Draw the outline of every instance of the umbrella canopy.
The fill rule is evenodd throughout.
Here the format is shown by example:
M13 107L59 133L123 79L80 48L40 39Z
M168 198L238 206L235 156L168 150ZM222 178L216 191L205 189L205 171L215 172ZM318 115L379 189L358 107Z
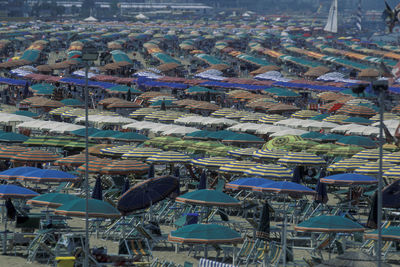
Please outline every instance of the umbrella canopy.
M25 181L38 182L38 183L57 182L75 182L80 179L79 178L69 173L57 170L47 169L40 169L36 170L33 170L25 173L18 176L17 179Z
M282 150L277 150L259 149L261 150L257 150L253 153L253 157L258 159L267 160L275 160L280 158L283 157L289 153L288 151Z
M148 158L147 159L148 162L153 163L159 163L157 164L166 163L171 163L169 164L178 163L189 163L191 160L192 159L188 156L182 153L171 151L167 151L169 152L161 152L154 155Z
M24 152L30 151L31 149L27 147L13 146L4 146L0 147L0 159L9 159L17 154Z
M303 134L300 136L304 139L317 139L323 136L324 136L324 134L317 132L309 132L304 134Z
M203 167L214 168L218 168L235 160L233 159L222 157L209 157L211 158L192 159L191 163L196 166Z
M174 192L179 185L179 182L177 178L172 176L165 176L161 177L148 179L132 187L120 197L117 204L117 208L122 214L126 214L142 209L146 208L166 198L170 193Z
M400 163L400 152L396 152L386 155L383 156L383 160L384 162L388 162L398 164Z
M372 149L368 150L365 150L361 151L356 154L351 157L355 159L373 160L378 160L379 158L379 150L377 149ZM383 155L386 156L391 154L391 153L387 151L383 151Z
M386 228L383 228L382 231L382 240L391 241L399 241L400 239L400 227L398 226L390 226ZM369 232L364 234L364 238L367 239L373 239L377 240L378 238L378 230L374 230L376 231Z
M26 136L21 134L10 132L6 132L4 133L0 133L0 142L16 143L20 143L24 142L30 138Z
M78 199L78 197L74 195L58 193L48 193L46 194L40 195L33 198L27 201L27 204L37 206L41 206L53 208L57 208L61 206L74 200Z
M82 154L78 154L62 158L54 162L54 165L63 166L79 166L84 164L86 159L86 157L84 153L80 153ZM89 156L89 161L94 161L92 160L99 159L97 157L90 155Z
M265 115L257 121L261 123L272 124L278 121L286 119L286 117L284 117L278 114L273 114L269 115Z
M253 188L254 191L267 192L271 192L285 194L303 194L314 195L315 191L307 187L297 183L285 181L281 181L279 182L271 183L269 182L265 183Z
M366 106L352 105L345 105L336 112L349 115L354 116L366 117L368 118L374 116L376 113L377 112L373 109Z
M8 184L6 185L0 185L0 198L4 199L11 198L18 198L22 199L27 198L31 198L36 196L39 195L38 193L26 188L14 185L10 185Z
M326 154L329 156L335 156L350 157L358 153L359 152L364 150L365 149L359 146L343 146L345 147L340 147L336 148Z
M364 175L351 173L346 173L344 174L339 174L328 176L321 178L320 177L320 182L329 184L340 185L347 185L345 186L354 185L375 184L379 183L378 182L376 178Z
M295 149L304 150L314 146L318 145L319 143L309 140L299 140L301 141L296 141L291 143L286 146L292 148L290 149Z
M324 215L320 215L322 216L313 217L307 220L302 222L294 227L295 231L308 232L336 232L341 233L350 232L348 233L357 232L362 232L366 229L359 224L348 219L344 217L338 216Z
M302 140L303 139L299 136L291 135L284 135L286 136L282 136L276 137L268 141L263 147L263 149L267 149L271 150L278 149L284 147L289 144L293 142Z
M353 172L366 175L378 175L379 173L379 162L370 162L358 168ZM393 168L397 165L386 162L383 162L382 167L382 171L385 172L392 168Z
M373 148L377 147L377 144L370 139L371 138L360 136L345 136L337 141L336 143L342 145L349 145L360 146L366 148Z
M139 142L143 141L148 140L148 137L144 135L133 132L125 132L123 133L119 133L115 135L112 136L111 139L125 141L134 142Z
M108 164L112 162L112 160L110 159L101 158L95 160L89 161L89 165L88 172L91 173L100 173L101 169ZM86 164L84 164L77 168L77 172L82 173L84 173L85 172Z
M400 166L398 165L390 169L385 171L383 175L383 177L393 179L399 179L400 177Z
M302 153L298 152L300 153L290 153L286 155L277 161L278 164L285 165L293 165L308 166L312 166L325 165L326 161L318 156L308 153Z
M236 199L222 192L214 190L206 189L201 189L199 190L191 191L176 198L177 203L178 202L190 204L207 206L228 207L240 207L240 202Z
M114 208L111 204L100 200L94 199L89 199L88 208L87 213L90 218L113 218L120 217L121 215L118 210ZM86 200L79 198L69 202L57 208L54 212L56 214L75 217L85 217L86 211Z
M59 159L59 156L50 152L41 150L32 150L30 151L22 152L16 155L11 158L12 161L29 162L51 162L55 161Z
M157 148L144 147L142 148L135 148L131 149L128 153L124 153L122 156L123 159L143 158L147 158L154 155L159 153L163 151L162 150Z
M230 182L225 185L226 188L231 189L237 190L248 189L252 189L256 187L258 187L264 184L271 183L275 183L274 181L263 178L240 178L240 179Z
M243 148L245 149L240 149L228 151L228 155L229 154L235 157L241 157L245 156L249 157L253 156L253 153L257 150L259 150L256 148Z
M309 153L322 154L326 154L331 151L341 146L329 143L325 143L327 144L319 144L309 148L307 151Z
M235 173L243 173L248 170L248 169L257 165L259 165L255 162L247 161L233 161L220 167L219 170L220 172Z
M351 159L344 159L334 163L328 166L327 170L331 172L351 172L360 167L368 163L368 162L369 161L350 158Z
M189 244L226 244L241 243L243 240L239 233L225 226L214 224L190 224L182 227L176 230L171 232L168 237L168 241Z
M7 170L0 172L0 179L13 180L20 176L32 171L41 170L41 169L33 167L27 167L23 166L25 167L19 167L11 168Z
M89 135L89 138L92 139L104 139L108 138L113 137L116 135L121 133L122 132L111 130L101 130Z
M147 172L150 166L142 162L133 160L121 160L119 161L114 161L110 163L101 169L100 173L105 174L120 174L120 175L136 173L139 174L143 174Z
M271 164L267 165L258 165L251 168L244 172L245 174L256 177L260 177L272 179L291 179L292 175L292 171L283 166L282 166Z
M76 130L70 132L71 134L83 137L85 136L85 128ZM88 128L88 134L89 136L101 131L100 129L94 128Z

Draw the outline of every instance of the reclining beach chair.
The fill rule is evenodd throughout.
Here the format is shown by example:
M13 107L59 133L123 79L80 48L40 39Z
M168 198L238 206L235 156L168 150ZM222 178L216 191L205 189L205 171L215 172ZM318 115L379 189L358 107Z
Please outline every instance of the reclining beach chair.
M152 256L153 258L151 251L148 241L145 239L121 239L119 243L119 249L118 254L121 255L126 255L133 258L133 257L138 256L143 257L141 258L146 258L148 262Z

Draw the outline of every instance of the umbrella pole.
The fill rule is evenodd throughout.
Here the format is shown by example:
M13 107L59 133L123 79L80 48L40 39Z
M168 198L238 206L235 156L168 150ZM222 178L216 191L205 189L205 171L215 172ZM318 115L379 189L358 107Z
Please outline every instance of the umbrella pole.
M282 236L283 242L282 247L283 251L282 256L283 254L283 266L285 267L286 265L286 232L287 222L286 205L286 195L285 193L284 200L284 206L283 204L284 216L283 232Z
M88 214L89 198L89 190L88 173L89 155L88 148L89 150L88 137L88 102L89 98L88 93L88 79L89 63L85 64L85 86L84 90L85 108L85 197L86 201L85 206L85 241L84 256L85 254L84 263L84 267L88 267L89 265L89 218Z
M2 244L3 248L3 250L2 254L5 255L7 254L7 247L6 249L7 243L7 223L8 219L6 215L5 222L4 232Z
M204 248L204 258L207 259L208 258L208 254L207 243Z

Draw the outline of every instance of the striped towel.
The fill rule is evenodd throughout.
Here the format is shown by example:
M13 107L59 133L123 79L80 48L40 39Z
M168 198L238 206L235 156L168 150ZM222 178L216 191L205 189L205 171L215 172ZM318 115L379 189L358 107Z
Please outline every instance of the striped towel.
M210 260L203 258L201 258L199 262L199 263L198 267L235 267L235 266L231 264L227 264L215 261Z

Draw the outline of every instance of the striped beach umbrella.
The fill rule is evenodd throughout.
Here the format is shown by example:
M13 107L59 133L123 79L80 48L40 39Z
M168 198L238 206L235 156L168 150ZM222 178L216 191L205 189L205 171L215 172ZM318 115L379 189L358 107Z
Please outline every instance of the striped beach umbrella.
M148 158L147 159L146 161L150 163L158 164L167 163L171 164L176 163L187 163L191 162L191 158L185 154L173 151L169 151L165 152L161 152L154 155Z
M255 163L257 162L247 161L233 161L231 162L226 164L220 167L219 170L221 172L232 173L236 174L243 173L249 169L259 164Z
M400 152L393 152L395 153L388 154L383 156L383 161L392 163L396 164L400 164Z
M9 159L16 155L17 154L24 152L30 151L31 149L32 148L17 146L3 146L1 147L0 148L0 159Z
M140 161L130 160L121 160L119 161L114 161L106 165L101 169L100 173L105 174L113 175L116 174L123 175L134 174L132 173L138 174L142 174L147 173L149 167L150 166Z
M341 123L345 120L349 118L350 118L350 116L341 114L336 114L338 115L333 115L328 117L324 119L323 120L323 121L335 123Z
M29 150L31 151L27 151L19 153L11 158L12 161L25 162L34 162L38 163L47 162L52 162L58 160L60 157L57 155L47 151L39 150Z
M107 159L101 158L102 159L98 159L90 161L89 162L88 167L89 165L88 172L91 173L100 173L101 169L108 164L109 164L113 161L111 159ZM84 173L85 172L86 164L84 164L77 168L77 172L82 173Z
M59 166L79 166L85 163L86 159L86 155L83 153L79 154L78 154L62 158L54 162L54 165ZM97 157L90 155L89 156L89 160L91 161L97 159Z
M121 146L115 146L113 147L100 149L101 154L111 156L116 156L118 157L126 153L128 153L137 147L135 146L128 145L125 145Z
M129 114L129 117L132 118L142 118L157 111L156 109L150 108L142 108L140 109L139 109Z
M371 117L375 115L376 113L376 111L370 107L357 105L345 105L336 112L339 114L344 114L352 116Z
M351 172L360 167L368 163L368 161L367 160L348 158L350 159L344 159L334 163L328 166L327 170L331 172Z
M285 165L289 165L308 166L316 166L325 165L326 161L320 157L314 154L299 152L297 153L290 153L285 156L277 161L278 164Z
M400 166L398 165L394 167L389 169L384 172L383 177L391 179L399 179L400 177Z
M234 161L234 159L232 159L224 157L211 157L209 158L194 159L190 162L194 165L199 167L214 168L218 168L226 164L230 163Z
M128 152L123 154L122 157L122 159L133 159L138 158L140 159L147 158L154 155L155 154L162 152L162 150L157 148L145 147L138 147L134 148Z
M225 108L218 110L212 113L211 114L212 117L226 117L228 115L236 113L239 110L234 109Z
M360 174L375 176L379 174L379 163L377 162L370 162L356 169L354 172ZM383 162L382 171L385 172L396 166L397 165L393 164L387 162Z
M356 154L352 156L352 158L357 159L371 160L375 160L375 161L379 159L379 149L367 149L369 150L364 150L359 152ZM386 156L390 155L391 153L387 151L383 151L383 155ZM388 162L390 162L389 160Z
M303 119L308 119L315 116L319 115L320 113L316 111L312 110L301 110L296 112L290 117L294 118Z
M289 152L290 151L280 150L274 150L262 149L258 149L260 150L256 150L253 154L253 157L258 159L265 160L276 160L288 154Z
M292 171L287 168L283 166L271 164L267 164L269 165L258 165L251 168L244 172L244 174L250 175L255 177L259 177L271 179L291 179L293 174Z
M278 121L286 119L287 118L283 116L278 114L269 114L271 115L266 115L259 119L258 121L259 123L272 124Z
M228 154L235 157L252 157L254 152L258 150L257 148L243 148L245 149L241 149L228 151Z

